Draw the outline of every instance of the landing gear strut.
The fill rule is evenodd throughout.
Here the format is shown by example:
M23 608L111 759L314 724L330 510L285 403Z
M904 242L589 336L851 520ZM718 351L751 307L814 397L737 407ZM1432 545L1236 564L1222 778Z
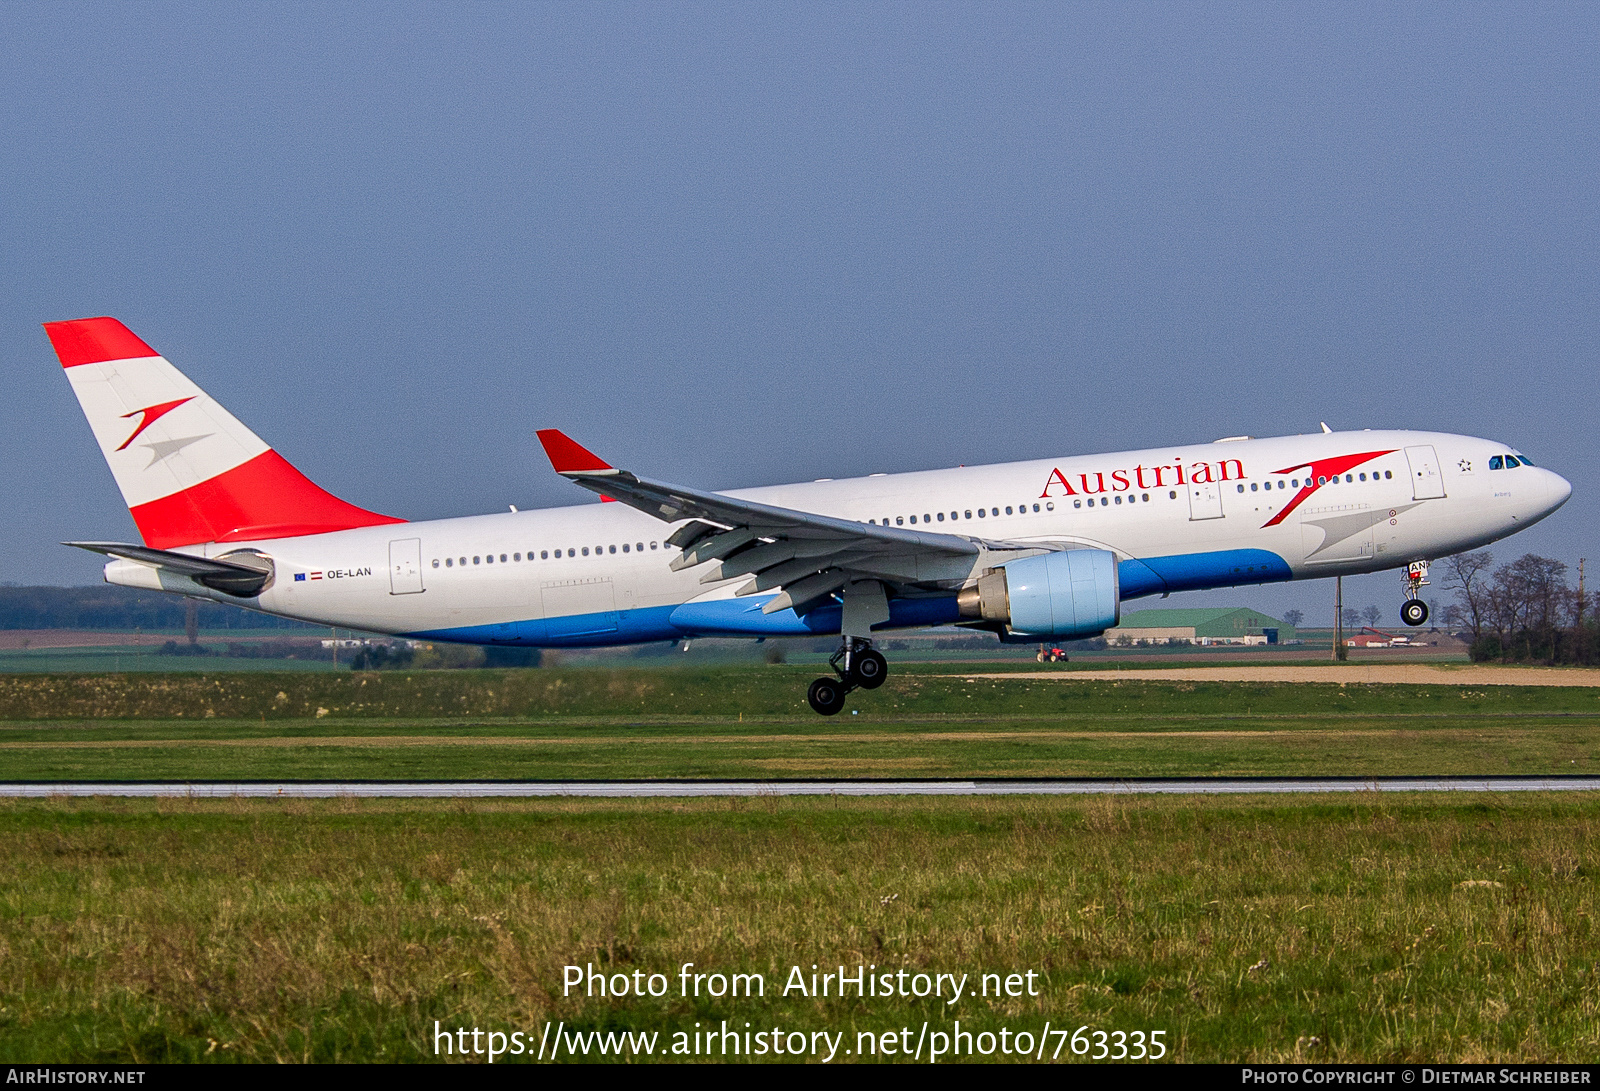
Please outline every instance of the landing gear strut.
M871 647L870 641L861 638L845 637L839 650L828 661L839 678L819 678L812 683L808 691L808 702L817 713L827 716L835 715L842 710L848 693L857 688L874 689L882 685L887 675L887 663L884 657Z
M1407 625L1413 627L1421 626L1427 621L1429 614L1428 606L1418 596L1419 588L1428 585L1427 577L1429 565L1428 560L1410 562L1403 579L1405 585L1406 599L1401 608L1401 619Z

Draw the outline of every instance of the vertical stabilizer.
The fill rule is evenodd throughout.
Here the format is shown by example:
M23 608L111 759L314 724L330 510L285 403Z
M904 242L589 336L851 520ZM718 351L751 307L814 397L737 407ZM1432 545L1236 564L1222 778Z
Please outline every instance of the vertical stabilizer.
M303 535L403 521L353 506L318 487L114 317L101 317L45 324L45 328L146 545L158 548Z

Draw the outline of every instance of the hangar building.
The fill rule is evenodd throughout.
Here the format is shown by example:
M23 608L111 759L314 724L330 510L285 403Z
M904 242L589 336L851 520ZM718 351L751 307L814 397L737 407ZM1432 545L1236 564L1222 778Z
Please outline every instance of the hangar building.
M1118 626L1105 632L1104 637L1110 644L1133 644L1141 641L1162 644L1186 641L1197 644L1237 644L1258 645L1283 643L1297 638L1294 627L1260 612L1247 608L1209 608L1205 609L1153 609L1124 614Z

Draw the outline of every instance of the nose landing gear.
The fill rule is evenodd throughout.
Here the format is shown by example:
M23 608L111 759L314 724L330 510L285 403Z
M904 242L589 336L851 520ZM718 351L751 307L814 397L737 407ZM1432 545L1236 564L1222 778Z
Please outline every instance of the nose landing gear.
M1427 560L1411 562L1408 566L1403 580L1406 592L1406 600L1403 604L1400 612L1402 621L1408 626L1415 627L1423 625L1429 617L1428 607L1418 596L1419 588L1428 585L1427 577L1429 565Z
M839 678L819 678L810 685L807 696L808 702L817 713L828 717L842 711L847 694L857 688L874 689L882 685L887 676L888 665L885 658L870 646L870 641L861 638L845 637L840 648L828 661Z

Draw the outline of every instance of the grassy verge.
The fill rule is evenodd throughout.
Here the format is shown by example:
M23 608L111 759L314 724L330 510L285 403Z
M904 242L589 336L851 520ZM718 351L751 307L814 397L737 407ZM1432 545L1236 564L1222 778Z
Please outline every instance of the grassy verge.
M816 718L805 706L805 686L819 672L807 667L773 666L750 668L499 670L390 672L0 675L0 721L61 719L360 718L600 716L694 717L721 716ZM1554 687L1099 681L1083 685L1051 679L968 679L942 664L898 668L880 690L853 694L850 707L864 715L1049 716L1076 717L1129 713L1157 716L1187 713L1308 713L1398 715L1420 712L1600 712L1600 688Z
M1044 718L945 720L854 718L835 724L709 720L696 723L575 720L489 723L465 721L153 722L77 725L14 725L0 731L0 768L5 779L32 781L159 780L494 780L895 778L1399 775L1594 773L1600 766L1594 716L1442 716L1378 717L1190 715L1153 722L1142 716L1107 716L1083 724Z
M744 670L419 672L414 674L157 676L0 678L0 776L15 780L821 778L1590 773L1600 767L1595 735L1600 703L1598 688L1123 682L972 679L929 671L902 671L840 718L819 719L800 703L806 672L777 667Z
M1267 800L1060 799L447 802L15 802L0 804L0 1061L431 1060L433 1024L539 1035L546 1019L570 1030L655 1030L662 1051L693 1026L844 1032L840 1060L859 1060L856 1034L962 1023L971 1032L1069 1027L1163 1031L1176 1061L1589 1060L1600 1043L1600 983L1595 886L1599 801L1565 798L1430 799L1345 797L1308 803ZM1036 996L937 999L780 995L792 966L964 974L1035 974ZM563 966L591 964L608 973L662 973L668 995L642 999L562 995ZM764 999L679 996L681 965L762 975Z

